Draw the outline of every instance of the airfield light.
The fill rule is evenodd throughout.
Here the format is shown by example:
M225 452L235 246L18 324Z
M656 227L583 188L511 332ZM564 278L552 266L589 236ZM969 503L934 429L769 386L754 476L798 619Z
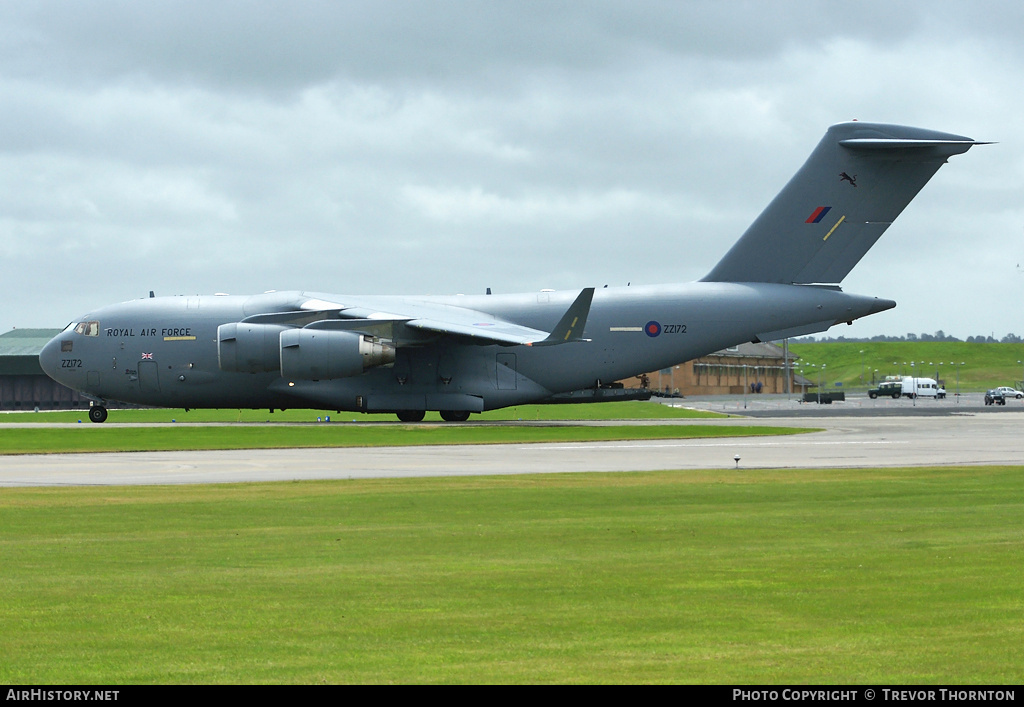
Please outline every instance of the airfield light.
M911 360L910 365L910 379L912 392L910 394L910 400L915 408L918 407L918 379L917 381L913 371L913 363Z
M747 409L747 387L748 383L747 378L747 364L743 364L744 381L743 390L743 403L744 409Z
M950 361L950 365L956 367L957 374L956 391L956 403L959 404L960 400L959 381L960 367L964 365L964 361L957 364L958 363Z

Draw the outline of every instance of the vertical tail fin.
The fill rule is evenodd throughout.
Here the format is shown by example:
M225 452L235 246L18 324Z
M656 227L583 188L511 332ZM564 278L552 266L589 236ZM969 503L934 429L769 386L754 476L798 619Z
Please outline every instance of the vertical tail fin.
M905 126L852 122L832 126L803 166L702 282L839 283L851 270L948 158L980 143L965 137Z

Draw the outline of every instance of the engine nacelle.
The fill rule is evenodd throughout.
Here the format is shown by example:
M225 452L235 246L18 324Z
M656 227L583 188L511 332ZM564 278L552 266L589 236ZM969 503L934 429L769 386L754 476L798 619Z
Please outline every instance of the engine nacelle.
M314 329L287 329L280 334L280 371L283 378L302 380L325 380L359 375L369 368L395 363L395 348L390 344L368 335L344 330Z
M262 373L278 371L280 367L280 335L287 327L277 325L259 324L248 324L241 321L218 326L218 356L220 369L229 372Z

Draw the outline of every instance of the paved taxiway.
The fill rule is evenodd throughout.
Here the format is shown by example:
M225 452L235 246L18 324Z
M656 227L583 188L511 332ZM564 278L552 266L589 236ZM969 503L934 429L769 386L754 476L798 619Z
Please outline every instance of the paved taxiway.
M943 416L804 417L781 419L749 418L702 422L718 426L767 425L820 428L825 431L792 436L558 444L474 445L470 446L125 453L0 456L0 486L111 485L171 484L294 480L569 472L736 468L734 456L739 455L741 469L770 468L1009 464L1024 464L1024 448L1020 440L1024 411L1005 410L1002 414L950 414Z

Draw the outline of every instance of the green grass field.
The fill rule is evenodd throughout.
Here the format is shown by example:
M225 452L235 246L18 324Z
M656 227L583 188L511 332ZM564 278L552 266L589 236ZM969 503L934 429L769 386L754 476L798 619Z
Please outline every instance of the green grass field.
M731 427L727 429L692 425L609 426L547 425L508 428L486 423L513 420L570 422L580 420L721 418L725 416L646 403L628 402L597 405L545 405L523 406L485 413L473 419L481 424L457 425L435 424L429 419L422 424L400 424L390 415L334 415L331 423L313 421L328 419L325 414L302 409L273 413L249 410L115 410L104 425L88 423L64 427L0 425L0 454L284 448L556 442L568 442L793 434L812 430L775 427ZM47 412L1 416L5 422L73 423L86 418L80 412ZM159 427L132 427L133 423L233 423L195 426L167 424ZM259 423L266 421L296 424L267 426ZM350 421L390 424L346 424Z
M961 392L980 391L1021 381L1024 374L1024 365L1016 363L1024 360L1024 344L945 342L830 342L815 344L791 344L790 351L801 358L794 367L816 383L819 379L821 363L825 365L824 385L831 390L838 380L847 389L863 389L869 387L874 373L877 381L887 375L914 375L920 377L938 377L946 382L947 390L954 392L958 378ZM815 369L803 364L816 364Z
M101 426L88 424L81 426L59 427L0 427L0 454L16 454L291 448L533 443L538 442L582 442L653 439L680 439L798 434L817 430L802 428L754 426L662 425L637 426L617 425L600 426L560 425L525 426L512 428L486 424L458 426L425 424L409 425L400 424L372 426L324 424L275 426L237 425L134 427L105 424Z
M370 414L299 409L270 412L264 409L195 409L159 409L112 409L106 424L127 423L156 423L177 422L190 423L213 422L223 423L298 422L315 422L329 419L335 422L381 422L398 423L395 414ZM721 414L668 406L656 403L631 401L589 404L521 405L471 415L471 421L544 421L723 418ZM5 423L89 423L86 409L75 411L49 411L0 415L0 427ZM441 418L437 412L428 412L424 422L440 422Z
M217 486L5 489L0 492L0 626L0 683L306 683L365 682L634 683L1019 683L1024 677L1024 602L1019 575L1024 559L1024 467L677 472L242 484Z

